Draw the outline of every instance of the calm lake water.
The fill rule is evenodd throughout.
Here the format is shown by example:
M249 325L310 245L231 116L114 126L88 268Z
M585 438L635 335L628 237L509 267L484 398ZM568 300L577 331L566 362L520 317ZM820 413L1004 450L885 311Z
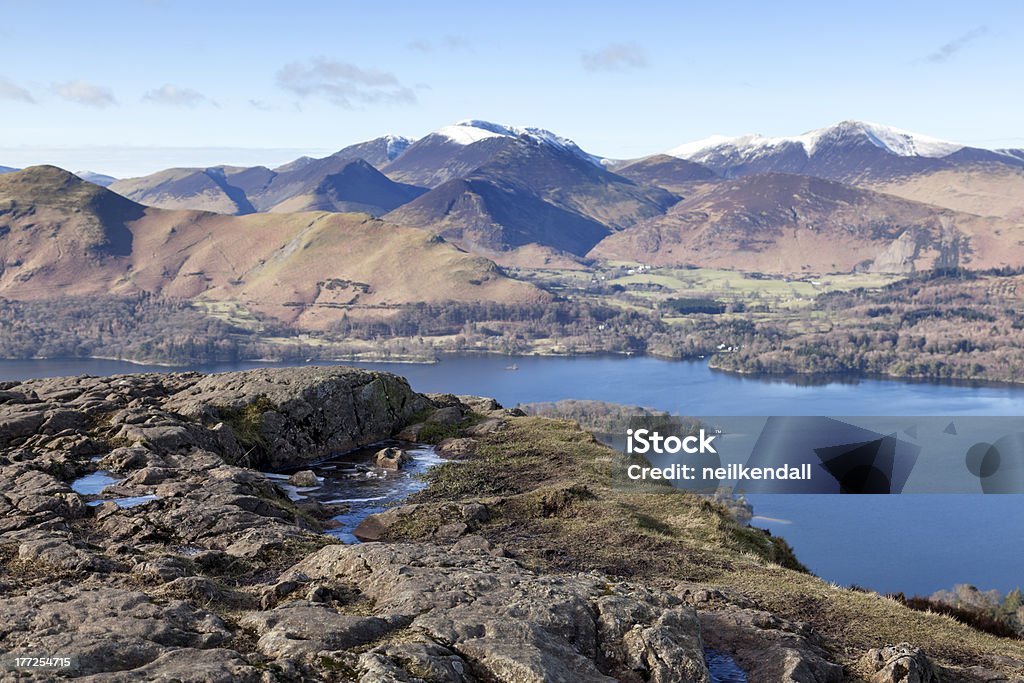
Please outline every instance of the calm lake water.
M406 376L415 390L490 395L506 405L571 398L604 400L694 415L1024 415L1024 387L865 380L811 384L728 375L711 371L704 363L665 361L651 358L591 357L570 358L455 356L436 364L353 363ZM1024 496L942 495L870 496L806 496L752 495L757 524L789 539L801 560L818 575L841 584L856 584L877 590L925 594L963 582L1006 591L1024 583ZM0 361L0 380L88 373L98 375L171 369L113 361ZM209 372L268 366L257 362L189 368ZM519 370L505 369L514 363Z

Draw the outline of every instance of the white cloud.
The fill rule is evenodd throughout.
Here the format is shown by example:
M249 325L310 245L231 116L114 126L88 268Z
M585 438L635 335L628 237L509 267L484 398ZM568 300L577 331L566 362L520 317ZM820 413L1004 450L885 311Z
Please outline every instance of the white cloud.
M104 107L117 104L113 94L109 89L80 79L54 85L53 92L64 99L84 105L98 107Z
M982 25L972 29L952 40L942 45L933 52L925 57L925 60L932 63L942 63L947 61L959 52L975 41L984 36L989 32L988 26Z
M35 103L35 99L27 89L0 77L0 99L7 100L20 101L28 103Z
M165 84L159 88L148 91L143 97L144 101L162 105L185 107L194 107L204 103L217 104L199 92L189 88L184 88L170 84Z
M305 63L292 62L279 69L276 78L278 86L301 97L322 96L338 106L349 108L359 104L367 105L386 104L412 104L416 102L416 96L412 89L402 85L392 73L375 69L366 69L351 63L331 60L321 57Z

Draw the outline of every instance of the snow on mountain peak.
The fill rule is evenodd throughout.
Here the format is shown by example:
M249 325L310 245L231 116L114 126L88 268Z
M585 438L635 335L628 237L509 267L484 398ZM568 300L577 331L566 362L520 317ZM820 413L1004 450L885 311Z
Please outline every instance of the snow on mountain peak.
M884 125L858 121L844 121L831 127L810 132L800 137L809 139L805 146L808 150L808 155L813 154L814 147L827 138L838 138L844 136L865 136L876 146L898 156L941 158L962 149L962 145Z
M386 150L386 156L389 161L393 160L403 153L406 149L414 143L414 140L401 136L389 134L385 136Z
M603 158L585 152L569 139L542 128L532 127L510 126L482 120L466 119L437 130L435 134L441 135L458 144L469 145L489 138L500 137L516 138L525 136L537 142L570 152L596 165L602 165Z
M757 157L787 146L801 146L808 157L813 156L817 150L827 143L835 143L851 139L864 138L877 147L897 156L941 158L962 149L961 145L883 125L858 121L844 121L832 126L810 131L801 135L781 137L769 137L758 134L734 137L714 136L671 149L666 154L697 162L716 156L736 154L746 157Z

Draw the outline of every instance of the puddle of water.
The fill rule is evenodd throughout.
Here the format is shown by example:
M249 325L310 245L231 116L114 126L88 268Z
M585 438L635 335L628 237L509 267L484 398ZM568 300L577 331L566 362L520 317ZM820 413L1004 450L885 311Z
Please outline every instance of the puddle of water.
M333 518L340 526L325 532L347 543L359 542L352 533L359 523L369 515L384 511L392 504L423 488L426 484L419 476L433 466L447 461L439 457L432 446L386 442L340 456L336 459L309 466L322 482L319 487L301 488L285 483L290 475L279 473L265 473L293 500L312 498L324 504L348 505L347 511ZM401 446L411 457L411 462L397 472L374 467L374 458L377 451L388 446Z
M73 491L83 496L92 495L99 495L105 487L124 481L112 476L112 473L104 470L99 470L73 481L70 485Z
M747 675L731 656L723 652L709 648L705 648L704 652L706 665L709 671L711 683L748 683Z
M128 497L106 499L99 499L88 502L87 505L93 507L98 506L106 502L113 502L122 508L130 508L145 504L151 501L160 499L158 495L146 495L142 496Z
M115 498L106 498L100 497L106 487L120 483L125 480L115 478L110 471L98 470L73 481L70 485L73 491L82 496L97 497L97 499L88 501L87 505L93 507L101 505L105 502L112 501L122 508L132 508L160 498L155 495L149 495Z

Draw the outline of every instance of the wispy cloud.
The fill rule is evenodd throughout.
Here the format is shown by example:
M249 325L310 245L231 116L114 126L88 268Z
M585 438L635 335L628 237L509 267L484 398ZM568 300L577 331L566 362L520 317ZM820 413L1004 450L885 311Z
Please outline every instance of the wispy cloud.
M34 104L35 100L30 92L27 89L0 77L0 99L5 100L21 101Z
M53 85L53 90L59 97L83 105L97 107L106 107L116 104L116 100L113 94L109 89L81 79Z
M449 35L438 41L418 40L408 44L409 49L423 53L431 53L440 51L453 52L465 50L472 50L473 44L469 39L463 36Z
M586 51L581 54L581 60L583 68L589 71L608 71L641 68L648 67L647 58L642 48L634 43L612 43L594 51Z
M216 106L215 102L198 91L188 88L184 88L171 84L165 84L159 88L147 92L143 97L143 101L166 106L193 107L206 103Z
M412 89L401 84L393 73L374 69L368 69L346 62L331 60L322 57L306 62L292 62L279 69L276 78L278 86L301 97L321 96L340 107L351 108L357 105L388 105L411 104L416 103L416 95Z
M273 106L267 102L262 100L256 99L250 99L248 102L251 107L260 111L269 111L273 110Z
M989 33L989 27L985 24L972 29L952 40L942 45L933 52L925 57L925 61L936 64L945 62L968 46Z

